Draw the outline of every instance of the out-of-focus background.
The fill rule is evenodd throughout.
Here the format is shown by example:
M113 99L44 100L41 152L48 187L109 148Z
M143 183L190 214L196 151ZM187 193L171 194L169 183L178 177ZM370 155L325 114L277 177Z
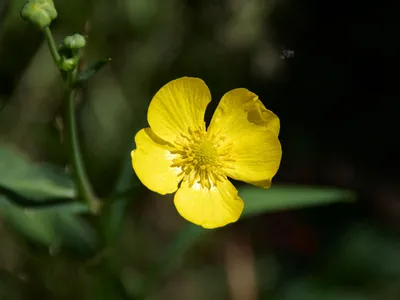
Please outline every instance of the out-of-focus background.
M389 77L390 61L399 53L392 48L395 14L366 4L303 0L228 0L210 1L176 0L55 0L59 16L51 27L57 42L73 32L89 36L82 67L104 58L112 58L111 62L84 86L77 104L79 132L88 173L96 192L106 203L101 218L89 216L80 203L62 201L74 198L75 192L69 174L68 157L63 134L63 94L62 84L41 33L19 17L24 0L0 0L0 299L120 299L349 300L400 300L400 204L398 143L396 133L400 102L390 94L395 78ZM164 83L182 76L201 77L208 85L214 97L207 114L209 120L221 96L232 88L245 87L256 93L268 108L281 118L282 164L270 190L265 191L236 183L247 206L240 222L217 230L205 230L185 222L173 207L172 196L162 196L149 192L136 178L129 162L135 133L147 124L146 111L152 96ZM59 205L46 206L51 199L60 201Z

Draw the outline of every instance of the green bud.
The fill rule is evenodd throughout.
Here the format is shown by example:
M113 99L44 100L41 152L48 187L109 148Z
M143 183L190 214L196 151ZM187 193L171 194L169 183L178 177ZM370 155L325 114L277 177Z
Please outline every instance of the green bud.
M57 17L57 12L55 8L52 0L30 0L26 2L21 11L21 17L25 20L30 22L40 29L44 29L44 28L49 26L53 20Z
M82 35L78 34L73 34L75 35L67 36L64 40L64 46L72 50L83 49L86 43L85 39Z
M65 71L71 71L75 69L77 65L77 60L73 58L69 58L67 59L63 59L60 63L60 68Z

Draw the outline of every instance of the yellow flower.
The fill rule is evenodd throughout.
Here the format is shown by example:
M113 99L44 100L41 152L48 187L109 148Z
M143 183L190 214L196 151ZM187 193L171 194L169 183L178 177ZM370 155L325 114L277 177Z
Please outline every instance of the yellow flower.
M270 188L272 178L278 170L282 153L278 137L280 126L279 118L264 106L255 94L243 88L231 90L223 96L214 114L207 130L204 120L206 108L211 99L210 91L204 81L197 78L184 77L169 82L158 91L150 103L147 116L150 127L140 130L135 137L136 149L131 152L133 168L141 182L149 189L163 195L177 191L174 198L174 203L179 214L189 221L206 228L216 228L237 221L243 210L244 205L237 190L227 177L265 188Z

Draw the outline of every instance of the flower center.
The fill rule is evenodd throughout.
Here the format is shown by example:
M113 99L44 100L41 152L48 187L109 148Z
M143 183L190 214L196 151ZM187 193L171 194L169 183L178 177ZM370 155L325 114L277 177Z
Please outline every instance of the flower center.
M203 140L198 143L194 143L191 148L188 152L187 154L192 156L193 158L193 162L197 162L200 167L215 163L218 159L218 154L212 142L205 140Z
M175 150L170 153L178 155L173 161L172 167L179 167L181 170L180 176L189 183L189 187L198 182L203 188L207 188L209 189L217 184L217 182L226 179L226 176L221 167L231 167L225 163L233 161L229 157L229 151L232 145L230 144L224 143L225 137L210 136L203 128L192 130L194 129L189 128L188 135L181 134L176 140L174 144Z

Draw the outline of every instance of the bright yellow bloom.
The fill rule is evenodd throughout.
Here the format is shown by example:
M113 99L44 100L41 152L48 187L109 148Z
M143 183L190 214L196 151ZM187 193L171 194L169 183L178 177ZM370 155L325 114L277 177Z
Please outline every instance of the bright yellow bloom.
M177 191L174 198L176 208L180 215L189 221L207 228L216 228L238 220L243 210L244 204L236 189L227 177L246 182L264 188L270 188L272 178L278 170L282 153L278 137L280 126L279 118L264 106L255 94L243 88L231 90L223 96L215 112L207 131L204 120L205 110L211 99L210 91L202 79L184 77L172 81L163 86L156 94L150 104L147 117L150 127L140 130L135 137L136 148L131 154L133 167L138 177L147 188L163 195Z

